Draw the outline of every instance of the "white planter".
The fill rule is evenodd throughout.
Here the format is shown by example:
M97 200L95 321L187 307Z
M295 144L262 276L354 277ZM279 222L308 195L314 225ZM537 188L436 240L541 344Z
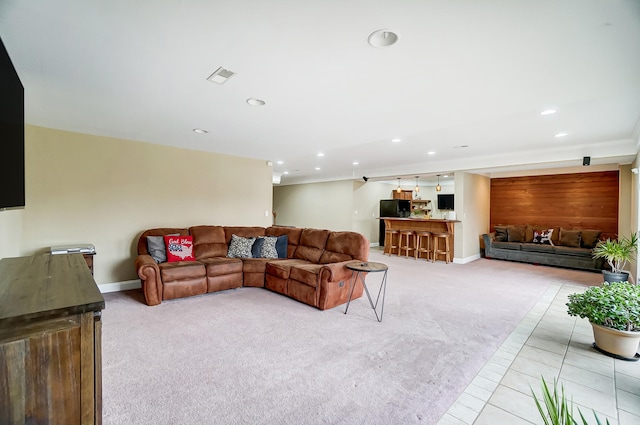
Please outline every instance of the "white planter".
M595 343L599 349L608 353L630 359L635 358L640 342L640 332L622 331L606 327L591 323L594 335Z

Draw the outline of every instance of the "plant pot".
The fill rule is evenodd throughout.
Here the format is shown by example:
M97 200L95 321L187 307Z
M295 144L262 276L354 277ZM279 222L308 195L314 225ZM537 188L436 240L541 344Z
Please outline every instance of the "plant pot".
M640 341L640 332L622 331L591 323L593 330L595 342L595 347L604 353L630 360L636 360L636 356Z
M628 281L629 273L624 271L620 272L613 272L605 270L602 271L604 281L609 283L616 282L621 282Z

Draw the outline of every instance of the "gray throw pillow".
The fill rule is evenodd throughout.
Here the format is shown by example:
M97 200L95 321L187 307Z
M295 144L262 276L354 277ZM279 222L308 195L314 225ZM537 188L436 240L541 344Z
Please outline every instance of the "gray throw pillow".
M247 238L241 237L233 234L229 245L227 257L232 258L252 258L252 247L254 243L256 238Z
M158 263L162 263L167 261L166 251L166 247L164 241L164 236L147 236L147 248L150 256ZM169 234L166 236L179 236L179 234Z

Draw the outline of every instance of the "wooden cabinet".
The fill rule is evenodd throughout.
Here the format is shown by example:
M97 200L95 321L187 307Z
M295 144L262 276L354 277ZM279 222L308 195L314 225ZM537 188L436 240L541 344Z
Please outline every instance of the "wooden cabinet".
M104 307L104 301L81 254L55 255L44 254L30 257L0 259L0 372L0 420L0 424L46 424L51 425L102 424L101 379L101 311Z
M399 193L397 190L393 190L392 193L392 199L412 200L413 198L413 190L401 190Z

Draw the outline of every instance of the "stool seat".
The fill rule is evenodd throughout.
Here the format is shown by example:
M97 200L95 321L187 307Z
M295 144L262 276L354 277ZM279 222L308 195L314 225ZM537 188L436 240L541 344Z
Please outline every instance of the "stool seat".
M396 250L396 254L399 255L399 236L400 232L398 230L387 229L385 232L385 242L384 247L383 254L387 254L390 256L393 252L394 248Z
M436 262L438 255L444 255L447 264L451 261L450 242L451 234L447 232L433 232L432 235L433 240L432 242L433 246L432 257L432 262ZM444 249L440 249L440 240L442 239L444 243Z
M416 234L416 243L415 258L418 259L420 258L422 253L426 254L424 259L428 260L432 255L432 233L427 231L417 231Z
M401 230L400 233L399 251L398 255L402 255L403 250L404 254L408 259L410 250L415 252L415 232L412 230ZM415 260L415 255L414 258Z

